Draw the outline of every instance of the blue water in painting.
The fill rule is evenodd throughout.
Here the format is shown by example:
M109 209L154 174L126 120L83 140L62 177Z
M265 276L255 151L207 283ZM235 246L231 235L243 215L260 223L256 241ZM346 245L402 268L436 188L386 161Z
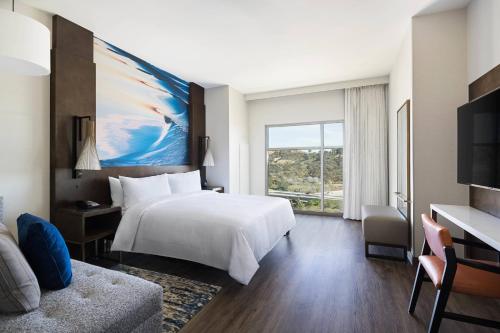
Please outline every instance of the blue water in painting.
M113 159L101 160L101 167L127 166L162 165L180 165L189 163L188 156L188 141L184 131L178 125L174 124L170 127L168 135L157 145L158 149L154 150L149 149L158 138L161 131L160 127L146 126L136 129L130 130L130 134L134 137L134 146L130 149L135 152Z
M188 110L189 92L189 83L121 49L99 39L95 38L95 48L101 48L99 56L104 57L107 66L117 70L104 73L101 78L116 80L115 72L124 73L130 73L124 78L131 79L140 89L136 91L123 91L124 99L132 96L131 101L140 101L139 107L132 103L124 109L109 107L113 98L107 99L106 93L101 94L102 101L98 100L97 121L99 127L99 120L104 121L110 117L120 120L113 122L109 120L103 130L110 130L102 137L105 142L97 142L98 150L104 147L111 147L119 153L112 158L101 159L101 167L160 165L182 165L189 164L189 114ZM136 116L141 116L148 120L142 126ZM109 106L105 109L98 109L102 106ZM113 138L115 131L120 134ZM98 71L101 69L96 61ZM121 144L120 140L126 140L127 141ZM102 155L107 156L104 151ZM107 69L105 65L103 70Z

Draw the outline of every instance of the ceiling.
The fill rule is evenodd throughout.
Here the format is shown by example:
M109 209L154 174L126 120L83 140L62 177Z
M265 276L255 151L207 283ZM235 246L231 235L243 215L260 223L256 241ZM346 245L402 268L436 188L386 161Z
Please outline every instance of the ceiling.
M428 13L464 7L470 0L177 0L23 0L28 4L51 13L58 14L93 31L95 35L168 71L186 80L196 82L207 88L227 84L243 93L251 93L387 75L396 58L403 39L409 28L411 17L420 13Z

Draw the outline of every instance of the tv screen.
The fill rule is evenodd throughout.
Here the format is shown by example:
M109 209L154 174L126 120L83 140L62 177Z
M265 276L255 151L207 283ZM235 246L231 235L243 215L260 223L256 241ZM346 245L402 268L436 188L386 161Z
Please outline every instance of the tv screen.
M464 105L458 108L458 166L457 179L459 183L473 185L477 185L495 188L500 188L500 88L470 103Z

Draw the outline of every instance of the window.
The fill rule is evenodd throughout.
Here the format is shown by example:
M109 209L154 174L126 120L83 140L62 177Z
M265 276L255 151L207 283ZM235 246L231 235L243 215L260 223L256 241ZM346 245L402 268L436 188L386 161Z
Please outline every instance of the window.
M266 191L268 195L281 197L289 199L295 211L338 213L342 212L343 196L342 162L343 154L343 122L324 122L320 123L266 126Z

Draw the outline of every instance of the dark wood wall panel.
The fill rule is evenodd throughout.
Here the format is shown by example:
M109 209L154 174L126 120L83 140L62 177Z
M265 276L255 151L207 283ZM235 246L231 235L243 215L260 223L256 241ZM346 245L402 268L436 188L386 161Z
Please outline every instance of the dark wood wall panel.
M469 102L496 89L500 87L500 65L497 66L473 82L469 86Z
M72 170L74 162L72 158L72 126L73 116L90 116L95 120L96 112L96 69L93 59L93 33L59 16L53 16L53 38L51 88L51 166L50 170L51 200L51 220L56 221L58 208L71 205L77 200L91 200L101 203L110 203L108 176L115 176L145 177L165 173L191 171L199 168L200 154L199 144L201 136L205 136L205 120L204 89L194 83L190 83L190 103L188 107L190 115L190 164L181 166L170 166L105 168L100 171L84 171L82 178L72 179Z
M500 217L500 191L492 190L469 185L469 204L473 207L497 217ZM469 102L488 93L500 87L500 64L469 85ZM492 252L474 248L466 248L466 255L471 258L489 260L495 261L499 258ZM465 232L465 238L480 242L480 240L473 236Z
M54 100L54 106L51 120L53 124L51 132L54 136L54 150L51 150L53 157L54 167L59 168L71 168L73 163L72 158L72 116L85 116L90 115L95 119L95 114L96 96L95 92L96 86L96 68L93 62L83 58L75 57L60 50L54 49L52 52L53 60L52 74L54 78L52 87Z
M71 22L60 16L57 15L53 17L52 43L53 49L57 49L73 56L89 60L93 62L93 32Z
M204 93L204 88L193 83L190 86L189 106L190 120L190 140L192 144L199 147L200 139L200 133L205 133L205 116ZM190 160L193 165L199 165L201 157L201 154L199 153L199 149L190 149Z
M190 156L191 164L196 165L201 165L203 157L203 146L201 146L200 136L204 136L205 134L206 123L205 121L206 117L204 101L204 88L193 83L190 86L189 106L190 118L190 137L191 145ZM206 173L206 168L200 167L201 179L205 179Z
M498 191L471 186L469 187L470 203L471 206L500 218L500 191ZM500 87L500 64L479 78L469 85L469 102L492 91Z
M57 207L64 201L75 198L82 199L78 190L80 180L74 180L71 173L73 165L72 154L72 116L78 116L89 115L95 118L96 93L95 88L95 65L93 61L93 33L59 16L53 16L53 45L51 59L52 66L51 77L50 146L50 169L51 219L54 220ZM61 178L60 174L68 174L68 177Z
M470 206L488 213L497 217L500 217L500 192L495 190L486 189L473 186L469 186Z

